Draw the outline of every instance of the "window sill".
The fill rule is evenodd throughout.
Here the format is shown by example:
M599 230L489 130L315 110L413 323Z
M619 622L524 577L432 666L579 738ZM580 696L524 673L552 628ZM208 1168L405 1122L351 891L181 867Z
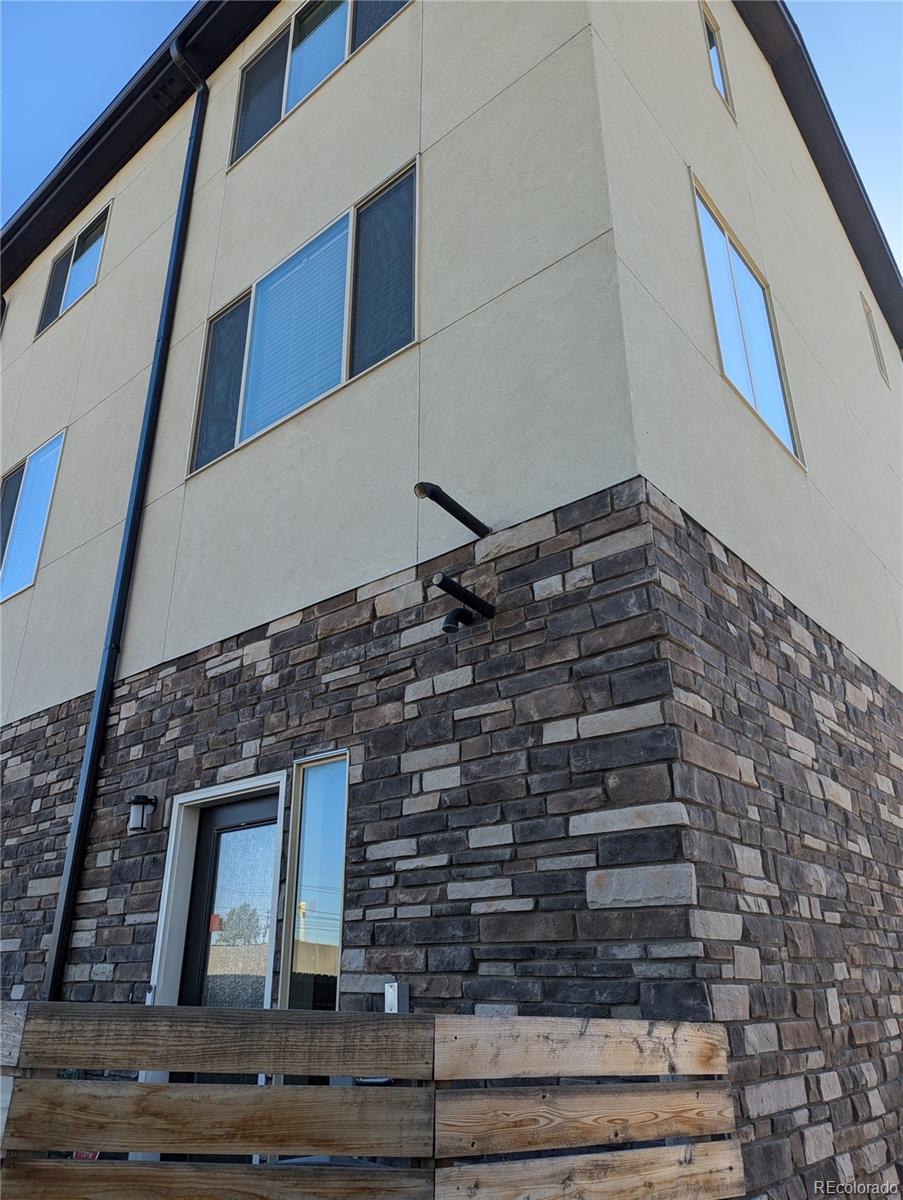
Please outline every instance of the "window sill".
M42 329L35 333L32 344L34 344L76 307L84 298L94 291L98 284L99 279L95 279L93 283L65 309Z
M185 482L194 478L275 430L305 413L315 406L340 393L420 345L419 339L415 339L353 377L345 380L242 441L204 465L186 473Z
M0 605L4 604L8 601L22 594L35 586L36 577L31 582L21 587L5 596L0 599Z
M732 102L727 99L715 85L713 85L713 90L715 91L724 107L727 111L735 125L738 125L737 117Z
M334 68L312 89L281 116L277 122L240 156L229 162L226 168L226 174L245 161L252 153L293 115L297 112L344 68L378 37L383 31L391 26L402 14L410 9L415 0L408 0L407 4L395 13L365 41L355 49ZM269 38L265 46L276 39L285 27L283 26ZM237 107L234 119L233 140L238 119ZM264 46L255 52L255 57L261 53ZM294 18L294 13L289 20L289 26ZM237 103L240 103L240 91Z
M730 390L743 404L781 449L799 469L808 475L808 469L801 454L791 449L775 431L755 407L732 382L726 375L719 371L720 377Z

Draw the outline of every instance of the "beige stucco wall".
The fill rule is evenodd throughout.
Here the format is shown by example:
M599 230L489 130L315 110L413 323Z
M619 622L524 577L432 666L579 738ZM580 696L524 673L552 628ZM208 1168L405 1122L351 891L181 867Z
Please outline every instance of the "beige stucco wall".
M736 113L735 121L711 83L698 4L601 2L589 4L596 48L600 99L639 470L827 629L894 682L903 683L903 481L903 376L900 355L767 64L729 1L712 4L720 28ZM696 220L691 171L706 189L769 284L806 468L802 467L722 378ZM860 290L871 305L892 386L879 373L862 307Z
M857 292L869 290L769 72L730 4L718 7L737 110L736 124L711 86L696 3L598 3L581 0L415 0L239 163L226 169L241 66L286 19L295 5L280 5L214 75L120 673L131 673L448 549L469 536L436 508L413 498L417 478L436 480L497 528L642 471L799 604L891 678L899 678L900 480L900 358L871 298L896 393L878 376ZM3 718L11 719L90 689L94 683L147 380L190 117L187 104L12 287L3 339L3 470L62 428L68 429L36 585L1 606ZM200 472L186 478L207 319L341 212L414 157L419 162L418 343ZM692 202L692 167L771 281L808 474L721 380ZM110 197L113 203L98 285L39 338L32 339L53 256Z
M226 169L241 67L295 7L281 5L214 75L121 670L129 673L403 567L468 539L466 531L412 493L418 478L435 479L498 528L635 473L610 208L603 161L593 39L584 2L456 4L415 1L232 169ZM51 259L69 236L68 230L13 288L3 346L9 386L9 463L69 423L59 480L36 586L4 604L4 714L13 718L93 687L144 394L186 135L188 105L144 152L107 190L115 197L99 285L32 346L30 342ZM186 480L207 318L370 190L415 157L419 164L418 343ZM17 391L37 401L31 385L43 342L49 378L39 394L44 428L31 428L14 409ZM77 596L77 646L64 614ZM22 293L34 310L13 326Z

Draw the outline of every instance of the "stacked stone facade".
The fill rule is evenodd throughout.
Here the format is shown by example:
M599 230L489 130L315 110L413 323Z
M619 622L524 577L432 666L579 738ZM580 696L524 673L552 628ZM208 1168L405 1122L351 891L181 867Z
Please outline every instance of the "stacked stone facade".
M815 1180L891 1181L903 1153L901 1056L903 1024L903 749L900 696L642 479L634 479L405 571L124 680L115 693L66 975L66 996L82 1000L142 1001L149 978L167 842L169 805L162 806L159 829L126 837L129 794L154 783L167 798L196 788L289 769L298 758L338 748L349 750L351 777L341 998L343 1008L377 1007L390 977L408 981L415 1008L449 1011L724 1020L727 1024L750 1193L797 1200ZM88 707L83 697L17 723L5 733L5 994L39 995ZM496 603L497 616L450 637L439 629L450 602L424 584L441 569Z
M681 738L680 762L673 766L675 794L688 804L692 827L683 845L695 867L699 906L690 919L701 948L695 977L705 980L715 1019L728 1023L748 1182L776 1200L816 1195L815 1183L903 1183L903 696L683 513L667 508L655 514L657 556L674 692L665 712Z

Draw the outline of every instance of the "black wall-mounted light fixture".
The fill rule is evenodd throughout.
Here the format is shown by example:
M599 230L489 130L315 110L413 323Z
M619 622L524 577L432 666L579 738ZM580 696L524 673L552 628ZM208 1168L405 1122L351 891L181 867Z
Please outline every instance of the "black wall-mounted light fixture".
M129 835L147 832L149 827L151 816L158 806L158 798L148 795L134 795L131 800L130 805L128 828Z
M431 500L479 537L484 537L492 532L491 528L447 494L442 488L435 484L429 482L421 481L414 485L415 495L420 499L426 498Z

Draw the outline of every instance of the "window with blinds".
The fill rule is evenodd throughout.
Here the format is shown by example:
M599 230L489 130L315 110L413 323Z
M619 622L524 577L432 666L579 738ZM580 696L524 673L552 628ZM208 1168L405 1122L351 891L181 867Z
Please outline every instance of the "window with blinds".
M37 331L38 335L90 289L96 281L104 239L108 213L108 208L96 217L53 262Z
M300 7L290 22L252 61L243 71L232 156L233 162L240 158L286 115L411 0L312 0Z
M255 295L239 440L246 439L341 383L349 218L347 214L259 283Z
M414 328L413 298L414 256L414 171L410 172L358 210L355 247L351 369L352 375L363 371L412 339Z
M416 171L411 167L342 216L260 280L246 294L210 321L192 466L195 471L414 341Z
M29 455L25 462L3 478L0 496L0 514L2 518L2 567L0 571L0 601L33 584L43 540L64 434L60 433Z
M770 306L765 288L729 233L698 193L696 202L706 268L721 358L722 372L736 390L754 408L792 453L798 454L780 362Z

